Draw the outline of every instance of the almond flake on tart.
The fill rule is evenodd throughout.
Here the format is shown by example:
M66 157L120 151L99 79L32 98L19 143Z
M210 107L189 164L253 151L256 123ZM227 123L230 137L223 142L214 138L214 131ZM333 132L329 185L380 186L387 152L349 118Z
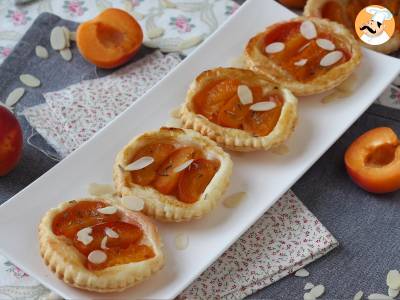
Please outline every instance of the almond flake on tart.
M317 18L299 17L291 20L275 24L250 39L245 50L246 64L252 70L263 75L272 82L288 89L298 96L303 96L321 93L333 89L350 76L360 62L362 55L359 44L345 27L335 22Z
M370 45L362 42L362 45L373 50L384 53L390 53L400 49L400 0L376 0L372 2L367 0L308 0L304 10L304 16L311 17L325 18L339 23L347 27L352 33L358 39L354 26L357 15L362 9L372 4L384 6L392 12L396 24L395 31L390 40L383 44L379 45Z
M236 151L244 151L267 150L280 144L286 140L295 128L297 117L297 98L287 89L277 87L255 72L248 70L233 68L216 68L202 73L193 81L187 94L186 100L181 109L181 118L183 127L193 129L212 139L225 148Z
M157 229L150 219L140 213L128 210L121 206L110 203L103 199L96 199L91 198L70 201L62 203L56 208L49 210L42 219L39 225L39 231L40 253L46 265L61 279L69 285L82 289L98 292L115 292L124 290L146 279L155 272L162 268L164 261L164 256L162 250L162 243Z
M216 204L228 186L233 164L229 155L222 150L216 143L194 131L177 128L170 128L162 127L159 131L147 132L135 138L120 151L115 160L113 178L116 189L123 197L135 197L143 200L144 205L142 211L145 214L160 220L177 222L200 218L209 212ZM144 157L152 157L154 162L139 169L131 171L128 167Z

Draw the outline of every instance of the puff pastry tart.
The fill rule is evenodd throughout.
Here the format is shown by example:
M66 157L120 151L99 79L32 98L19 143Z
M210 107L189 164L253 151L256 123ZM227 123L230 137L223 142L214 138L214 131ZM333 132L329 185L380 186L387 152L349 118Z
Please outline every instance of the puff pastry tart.
M370 45L362 42L362 45L376 51L386 53L390 53L400 49L400 0L377 0L373 1L365 0L308 0L308 1L304 9L304 16L324 18L340 23L347 27L356 37L357 35L354 28L355 21L358 14L364 7L371 5L380 5L389 9L392 13L395 19L396 26L395 31L391 39L385 43L380 45Z
M180 222L202 217L212 209L227 188L232 171L233 164L229 155L222 150L216 143L194 131L177 128L169 128L163 127L158 131L148 132L135 138L117 155L114 168L114 183L117 191L123 196L136 197L144 201L143 211L146 215L154 217L159 220Z
M245 60L248 67L254 71L259 72L273 82L289 89L297 96L302 96L320 93L331 89L337 86L349 77L361 60L361 52L359 44L344 26L324 19L299 17L285 22L275 24L250 39L245 50Z
M185 102L181 109L180 117L185 128L191 128L209 137L228 149L239 151L246 151L265 150L278 145L285 141L292 132L295 126L297 117L297 99L288 89L276 87L263 77L249 70L233 68L219 68L203 72L193 82L187 94Z
M113 205L102 199L82 199L62 203L59 207L49 210L42 219L39 228L40 253L46 264L61 279L68 284L81 289L99 292L108 292L121 291L142 281L161 268L164 262L164 256L161 249L162 245L157 229L146 216L140 213L130 211L118 205Z

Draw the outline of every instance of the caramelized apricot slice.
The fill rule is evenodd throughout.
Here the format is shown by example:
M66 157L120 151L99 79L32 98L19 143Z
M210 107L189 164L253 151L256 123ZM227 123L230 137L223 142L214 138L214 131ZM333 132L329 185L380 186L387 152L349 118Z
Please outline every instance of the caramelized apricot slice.
M88 201L81 201L76 204L66 209L62 212L56 215L53 221L52 226L52 230L55 235L63 235L69 238L74 238L76 234L80 229L94 225L100 223L117 221L119 218L119 213L110 214L103 214L98 211L98 209L107 206L104 202Z
M148 185L156 178L157 174L157 170L159 167L169 155L175 151L175 147L171 144L165 143L157 143L153 144L149 144L138 150L133 159L128 163L134 162L142 157L147 156L154 158L154 162L148 166L142 169L130 172L130 178L133 183L138 184L144 186Z
M193 203L197 201L208 185L214 176L217 171L219 167L219 162L205 159L196 159L184 172L184 173L179 180L178 191L178 197L180 201L187 203Z
M91 235L94 239L87 245L85 245L77 239L77 237L75 234L73 241L74 246L79 250L82 254L87 255L94 250L98 249L102 249L101 245L103 238L107 236L107 242L105 246L108 248L113 248L117 247L122 248L126 248L133 244L137 242L142 238L143 234L142 230L136 225L119 221L109 222L96 225L92 227L92 231ZM112 232L117 234L111 237L106 234L111 228Z
M248 132L256 136L265 136L269 134L273 130L277 123L281 114L283 104L283 100L281 95L273 92L264 98L265 99L257 102L266 101L271 101L276 103L276 107L270 110L266 111L250 111L246 117L243 122L243 129Z
M222 126L230 128L240 128L241 124L249 110L249 105L242 105L238 96L235 95L222 107L218 115L217 123Z
M190 159L194 159L201 156L201 153L196 148L192 147L182 147L182 148L175 150L166 160L160 167L157 172L157 176L153 184L154 188L160 192L167 195L172 194L176 189L180 175L183 173L181 172L175 172L175 169Z
M85 59L99 67L104 68L114 68L125 63L133 57L139 49L143 40L143 32L138 22L128 13L122 10L114 8L110 8L105 10L95 18L81 24L77 30L77 43L79 51Z

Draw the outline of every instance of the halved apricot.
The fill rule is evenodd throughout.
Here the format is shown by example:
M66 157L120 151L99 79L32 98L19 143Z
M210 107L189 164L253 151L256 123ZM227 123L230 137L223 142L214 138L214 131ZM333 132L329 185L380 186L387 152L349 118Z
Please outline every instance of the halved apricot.
M400 142L395 132L391 129L387 127L380 127L368 131L359 137L350 145L345 154L345 163L348 173L355 183L356 183L362 188L369 192L376 193L385 193L394 191L400 189Z
M240 128L242 122L249 111L249 105L242 105L238 96L235 95L223 106L219 112L217 121L219 125L230 128Z
M110 8L105 10L95 18L81 24L77 30L77 45L80 52L85 59L99 67L104 68L113 68L121 65L125 63L133 57L139 49L143 40L143 32L138 22L128 13L122 10L114 8Z

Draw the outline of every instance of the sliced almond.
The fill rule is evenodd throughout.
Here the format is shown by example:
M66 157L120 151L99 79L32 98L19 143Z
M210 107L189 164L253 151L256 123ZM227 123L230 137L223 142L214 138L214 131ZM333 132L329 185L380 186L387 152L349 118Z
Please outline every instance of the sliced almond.
M241 103L241 104L245 105L250 104L253 102L253 95L251 89L246 85L239 85L237 89L237 94Z
M241 202L246 194L246 192L237 192L225 198L222 203L223 203L224 206L228 208L234 208L238 206Z
M57 26L53 28L50 35L50 41L51 47L55 50L61 50L65 48L67 44L65 37L64 29L61 27Z
M396 298L399 294L400 291L398 289L394 289L388 288L388 295L393 298Z
M316 299L314 295L309 292L305 293L304 294L303 299L306 300L314 300Z
M189 239L187 234L183 233L178 233L175 237L175 245L178 250L183 250L187 248L189 243Z
M106 207L97 209L97 211L101 213L106 215L110 215L115 213L117 212L117 208L114 206L108 206Z
M335 50L336 47L334 43L331 41L327 39L317 39L316 42L318 46L322 49L329 51L331 51Z
M301 52L311 44L311 42L309 42L307 43L301 47L298 51L300 53Z
M101 196L105 195L112 194L115 192L113 186L109 184L105 184L91 183L90 185L89 183L88 191L90 195L95 196Z
M91 227L87 227L82 229L77 232L77 240L84 244L84 245L88 245L93 241L93 237L91 236L92 232L92 228Z
M353 300L361 300L363 296L363 292L361 290L359 291L354 295Z
M125 172L126 171L134 171L142 169L148 166L154 162L154 158L149 156L144 156L124 167Z
M320 284L320 285L315 286L311 289L310 293L316 298L318 298L323 295L325 291L325 287L324 286Z
M137 197L133 196L125 196L121 198L121 202L123 206L130 210L135 211L141 211L144 207L144 201L141 199Z
M300 270L296 271L294 275L298 277L307 277L309 276L309 272L306 269L302 268L303 269L298 269Z
M250 110L255 111L268 111L274 109L276 107L276 103L272 101L266 101L264 102L259 102L254 104L250 106Z
M277 53L283 51L285 47L284 43L280 42L275 42L270 44L265 47L265 52L269 54L272 54Z
M310 282L307 282L304 287L304 290L309 290L313 288L314 286L315 285Z
M321 59L320 64L323 67L327 67L333 65L339 61L343 56L343 52L339 51L334 51L327 54Z
M113 238L118 238L119 236L119 234L112 229L108 227L105 228L105 233L108 237Z
M294 63L295 66L304 66L308 61L308 59L301 59L295 62Z
M94 264L100 264L106 261L107 260L107 256L106 253L100 250L95 250L91 252L90 252L88 256L89 263L90 262Z
M101 249L105 250L109 249L107 246L108 237L106 236L104 236L101 242Z
M28 74L21 74L19 78L21 82L27 86L32 87L36 87L40 86L41 83L39 79L36 77L32 75Z
M70 61L72 58L72 53L70 49L69 48L65 48L65 49L60 50L60 54L62 58L66 61Z
M396 290L400 289L400 274L398 270L390 270L387 275L387 279L386 280L387 286L391 288L392 289Z
M37 45L35 48L35 52L36 56L40 58L47 59L49 55L48 56L48 52L46 48L40 45Z
M377 293L373 293L368 296L368 300L393 300L393 298L392 298L387 295Z
M194 159L191 159L187 161L178 166L173 170L175 172L173 173L178 173L182 171L188 167L193 163Z
M300 32L303 36L305 38L309 40L317 37L317 30L313 22L308 20L307 20L303 22L302 23L300 27Z
M64 47L69 48L70 46L70 33L69 29L65 26L62 26L63 31L66 43L66 46Z
M10 107L16 104L23 96L25 92L25 89L20 87L15 89L14 89L8 96L5 102L5 106L6 105Z

